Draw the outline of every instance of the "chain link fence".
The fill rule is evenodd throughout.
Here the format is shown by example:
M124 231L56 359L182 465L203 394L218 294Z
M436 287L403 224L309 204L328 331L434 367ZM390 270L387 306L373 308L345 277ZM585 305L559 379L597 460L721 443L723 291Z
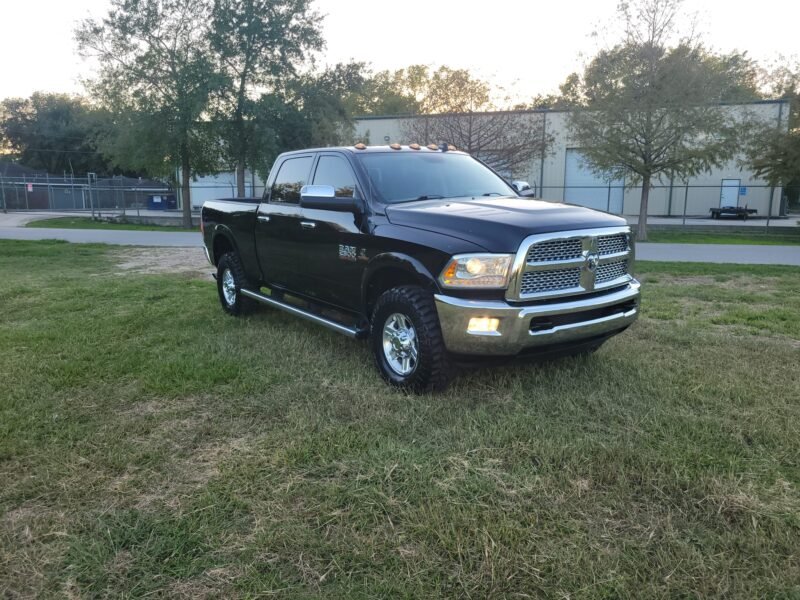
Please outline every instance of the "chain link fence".
M125 177L97 178L91 174L86 177L56 177L45 175L18 177L5 177L0 174L0 210L11 211L26 211L83 212L109 214L136 214L145 211L159 211L180 210L182 206L180 189L157 181ZM236 184L222 183L194 182L191 187L192 208L197 211L205 200L236 197ZM245 191L247 197L262 197L265 186L248 181Z
M86 211L93 212L146 209L157 203L163 203L165 207L178 208L177 197L174 191L169 186L159 182L125 177L97 178L91 174L87 177L80 178L39 175L23 177L0 177L0 204L4 210Z
M780 187L763 184L742 184L737 180L731 180L715 185L655 185L650 187L648 203L648 221L667 225L729 225L734 224L782 227L796 227L800 213L800 186L786 186ZM631 186L609 184L602 186L539 186L536 194L546 200L559 201L583 206L627 217L630 222L635 222L641 203L642 186Z
M132 216L144 213L152 216L154 211L176 211L181 209L180 190L158 181L124 177L98 178L91 174L82 178L41 175L21 177L0 177L0 211L23 211L83 212L92 214ZM782 227L795 226L800 215L800 187L777 187L765 185L741 185L734 180L722 185L657 185L650 188L648 216L672 225L693 225L717 217L715 223L759 225ZM539 186L536 195L546 200L562 201L625 216L634 222L640 205L641 187L618 185L598 186ZM192 208L197 211L206 200L236 197L235 184L204 181L193 182L191 188ZM247 181L246 197L261 197L264 192L263 182ZM731 207L737 210L715 214L721 207Z

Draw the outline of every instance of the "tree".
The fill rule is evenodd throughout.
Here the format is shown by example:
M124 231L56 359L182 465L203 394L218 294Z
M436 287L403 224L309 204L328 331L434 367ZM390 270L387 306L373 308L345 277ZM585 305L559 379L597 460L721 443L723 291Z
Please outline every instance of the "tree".
M485 111L492 108L490 97L490 87L488 83L473 76L469 71L462 69L452 69L443 65L434 71L424 65L412 65L406 68L393 71L380 71L373 75L367 71L362 92L363 102L360 107L363 114L397 115L451 113L456 112Z
M302 76L289 83L285 92L287 101L301 115L296 134L306 145L321 146L337 145L350 142L354 134L353 115L362 112L364 105L364 97L363 93L367 80L363 63L339 63L321 71Z
M4 152L14 155L20 164L54 174L69 173L85 174L86 172L109 173L114 169L99 152L94 138L104 125L102 113L91 108L83 99L63 94L37 93L26 99L10 98L0 101L0 140L4 140L6 147Z
M532 161L545 156L553 138L545 130L545 121L542 113L498 111L494 112L472 112L421 116L405 119L401 125L403 135L406 141L424 143L448 143L484 161L491 167L508 178L520 177L528 173Z
M75 33L81 52L97 57L101 65L98 79L88 86L101 103L138 128L123 132L129 147L131 140L140 147L140 154L152 153L154 160L150 162L165 169L180 167L184 227L191 227L190 177L194 174L214 169L219 149L210 138L209 125L204 120L212 93L221 87L221 78L217 75L208 40L208 27L211 17L208 3L191 0L111 0L111 9L103 20L88 19L82 22ZM125 158L117 154L117 160L124 162Z
M789 202L794 205L800 198L800 61L781 57L777 65L770 69L765 69L763 76L763 84L769 97L788 100L790 109L785 116L789 125L785 130L782 123L777 127L765 128L752 138L747 154L748 158L745 164L751 167L756 176L765 178L771 186L784 186Z
M582 73L578 86L580 103L586 108L572 112L570 120L571 135L593 168L612 177L641 183L642 188L637 238L647 240L647 215L649 192L653 182L663 176L688 177L721 165L735 155L741 129L723 110L719 103L757 98L752 64L742 55L716 56L708 52L695 39L685 38L670 46L680 8L680 0L641 0L634 4L620 4L620 16L627 26L624 42L609 49L600 51Z
M366 72L364 85L361 93L362 102L352 114L395 115L401 115L416 114L420 112L420 105L416 98L406 88L404 80L405 69L392 72L386 70L373 74Z
M448 143L477 157L499 172L509 177L527 172L532 160L544 156L552 139L544 130L544 120L541 114L498 111L490 99L490 84L471 75L467 70L442 67L434 71L422 65L413 65L390 76L385 72L378 74L378 79L392 79L389 89L393 89L396 97L410 99L417 113L401 122L401 130L405 141L423 143Z
M310 9L311 0L214 0L211 23L210 42L221 72L225 75L226 85L220 89L219 100L220 121L223 125L220 131L230 157L236 169L237 193L242 198L245 193L245 169L255 149L256 126L254 119L258 111L256 91L275 87L276 83L294 76L298 65L304 61L308 52L321 49L323 45L320 29L321 17Z

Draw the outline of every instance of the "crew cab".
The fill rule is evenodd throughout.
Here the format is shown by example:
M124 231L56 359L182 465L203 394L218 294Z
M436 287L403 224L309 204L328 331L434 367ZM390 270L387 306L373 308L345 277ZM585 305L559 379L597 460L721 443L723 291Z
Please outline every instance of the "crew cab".
M498 357L538 357L590 352L631 325L638 316L640 285L633 277L634 246L630 230L623 218L585 208L526 198L480 160L447 146L358 146L314 149L282 153L273 164L263 198L213 200L202 207L202 229L207 257L216 268L217 289L223 311L235 316L245 315L260 303L289 312L354 338L368 338L378 369L387 383L416 392L446 388L454 365Z

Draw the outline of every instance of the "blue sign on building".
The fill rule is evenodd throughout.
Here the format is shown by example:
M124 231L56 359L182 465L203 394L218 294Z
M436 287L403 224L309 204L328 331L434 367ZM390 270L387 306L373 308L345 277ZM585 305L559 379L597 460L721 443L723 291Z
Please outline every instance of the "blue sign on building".
M748 188L745 186L740 186L739 191L739 195L742 196L746 196L747 194Z

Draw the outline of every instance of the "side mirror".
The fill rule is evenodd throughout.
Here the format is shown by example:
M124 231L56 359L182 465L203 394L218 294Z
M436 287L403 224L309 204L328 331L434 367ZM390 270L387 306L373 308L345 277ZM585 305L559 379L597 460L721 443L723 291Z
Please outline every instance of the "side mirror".
M511 181L512 187L519 193L532 188L528 182L519 180Z
M516 190L519 195L526 197L535 197L535 190L533 190L528 182L524 181L516 180L511 183L512 187Z
M306 185L301 188L300 195L300 206L304 208L345 212L361 213L361 202L352 197L336 197L334 187L330 185Z

